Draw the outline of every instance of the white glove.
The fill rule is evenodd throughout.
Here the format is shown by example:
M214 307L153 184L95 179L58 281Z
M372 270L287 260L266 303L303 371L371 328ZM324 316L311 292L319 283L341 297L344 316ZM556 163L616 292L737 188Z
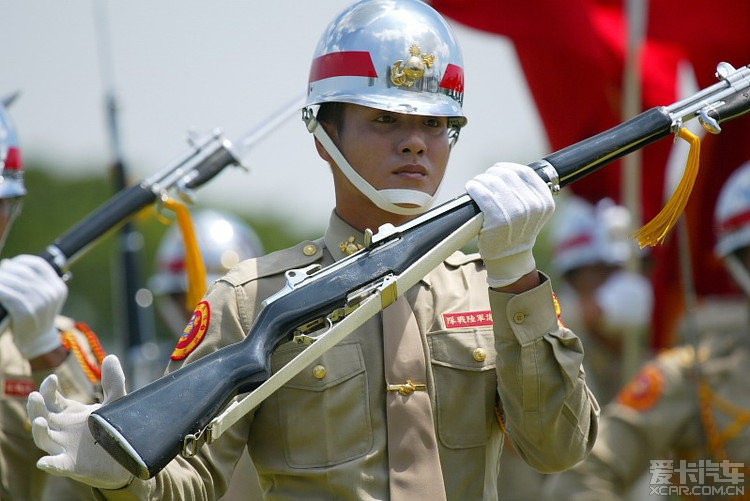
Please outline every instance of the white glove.
M125 377L118 358L109 354L102 362L102 384L104 395L104 403L87 405L65 397L60 393L58 380L54 374L49 376L42 382L39 392L32 392L28 398L27 409L32 425L32 433L34 441L39 448L50 454L39 459L36 467L50 474L69 477L97 488L108 489L116 489L125 486L133 479L133 475L122 466L101 447L96 442L88 427L88 417L94 410L125 395Z
M487 281L490 287L500 287L511 284L536 268L532 248L541 229L554 212L555 204L550 190L544 181L528 166L511 163L498 163L491 167L484 173L478 175L468 182L465 187L468 193L484 214L484 223L479 235L479 251L486 265L488 274Z
M0 303L8 313L14 341L24 358L28 360L49 352L61 345L60 335L54 325L55 318L60 312L67 297L67 286L54 270L50 264L40 257L32 255L21 255L0 261Z
M639 328L647 326L651 320L654 299L652 287L647 279L641 275L624 271L620 271L609 277L606 282L599 287L595 293L596 300L603 313L605 325L614 328Z

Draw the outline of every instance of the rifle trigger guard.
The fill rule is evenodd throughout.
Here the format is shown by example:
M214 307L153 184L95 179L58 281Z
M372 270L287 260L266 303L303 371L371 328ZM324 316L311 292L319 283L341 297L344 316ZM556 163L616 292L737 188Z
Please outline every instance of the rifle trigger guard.
M311 322L299 328L293 337L293 342L297 344L302 344L308 346L317 340L321 336L330 330L333 326L334 322L330 317L325 317L325 319L317 320ZM305 333L313 330L312 327L316 326L323 322L324 320L326 324L325 332L318 335L312 335Z

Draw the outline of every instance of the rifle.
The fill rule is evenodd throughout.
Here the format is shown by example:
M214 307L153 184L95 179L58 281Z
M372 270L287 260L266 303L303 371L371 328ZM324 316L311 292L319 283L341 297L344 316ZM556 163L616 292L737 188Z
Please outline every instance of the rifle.
M230 426L323 353L394 301L451 254L477 235L482 225L482 214L471 198L465 194L447 202L400 226L384 225L375 233L369 230L365 233L365 248L325 268L315 265L286 272L287 284L283 289L265 300L245 339L201 358L93 412L87 421L93 436L118 462L139 478L146 479L155 475L181 451L186 457L195 454L201 444L213 442ZM653 108L613 128L529 164L554 192L616 159L656 141L681 128L683 123L696 117L710 132L720 132L720 123L750 111L750 67L735 69L725 62L716 68L720 82L670 106ZM270 355L278 344L291 338L308 345L297 357L271 376ZM233 397L248 392L240 401Z
M132 186L121 190L47 246L39 255L49 263L61 277L67 278L70 267L103 236L119 228L138 212L151 204L168 196L170 190L174 190L184 199L192 201L195 190L211 180L227 166L234 165L248 169L242 162L250 147L285 120L293 112L301 108L303 99L299 96L256 126L234 143L226 139L220 129L215 129L202 137L190 140L190 149L156 173ZM6 309L0 304L0 331L5 329L9 321Z

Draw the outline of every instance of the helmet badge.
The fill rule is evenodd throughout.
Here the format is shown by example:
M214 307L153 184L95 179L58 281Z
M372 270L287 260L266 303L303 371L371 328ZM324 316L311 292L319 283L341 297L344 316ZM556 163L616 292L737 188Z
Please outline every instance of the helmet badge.
M415 82L423 77L426 68L431 68L435 62L435 54L429 54L421 52L421 48L416 44L412 44L409 49L410 57L405 61L399 60L394 63L391 69L391 82L397 86L404 86L409 87L413 86Z

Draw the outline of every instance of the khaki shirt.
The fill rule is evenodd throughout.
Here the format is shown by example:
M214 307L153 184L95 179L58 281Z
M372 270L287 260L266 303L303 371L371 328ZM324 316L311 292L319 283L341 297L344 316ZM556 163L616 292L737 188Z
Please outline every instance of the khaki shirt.
M27 360L23 358L14 343L10 329L0 334L0 497L3 501L51 499L81 499L81 492L91 497L90 487L75 483L76 488L68 489L73 482L66 479L61 483L58 477L52 477L36 468L36 461L45 454L33 443L26 405L29 392L37 390L43 379L53 373L57 375L63 393L68 397L86 403L101 401L100 375L96 372L100 369L100 355L98 341L94 336L94 348L85 333L69 318L57 317L56 326L64 338L70 335L80 349L79 353L84 359L78 357L74 348L63 363L52 371L32 371ZM45 490L53 482L57 491L52 497L47 497L49 490Z
M646 364L613 402L604 408L600 421L599 435L592 451L584 462L549 481L548 490L551 499L592 500L619 499L646 473L649 483L651 460L672 460L676 469L681 459L693 463L699 460L721 461L725 459L750 466L750 387L747 370L750 365L750 333L747 303L738 304L704 304L693 319L693 327L699 334L699 345L685 344L663 352ZM712 446L707 431L713 427L721 438L719 447ZM699 397L699 380L709 389L709 399ZM672 485L680 485L676 477ZM746 479L750 470L743 470Z
M443 473L448 499L493 499L497 494L498 461L503 441L498 415L503 417L511 438L530 465L544 471L559 471L580 461L594 441L599 406L588 390L581 367L583 352L578 338L558 323L549 280L519 296L488 291L480 257L455 253L406 293L417 320L428 362L427 386L431 399ZM258 471L260 483L268 499L385 499L389 498L384 372L381 317L377 315L309 366L213 443L188 460L179 456L148 482L136 479L125 489L99 492L110 499L214 499L222 494L243 448L247 447ZM345 256L338 245L354 235L361 243L362 235L333 215L325 238L244 262L214 284L206 295L212 313L204 341L183 361L187 362L244 338L260 308L261 301L284 286L284 271L317 263L326 266ZM272 370L278 370L304 348L290 341L280 344L271 357ZM182 364L173 362L167 370L175 370Z

